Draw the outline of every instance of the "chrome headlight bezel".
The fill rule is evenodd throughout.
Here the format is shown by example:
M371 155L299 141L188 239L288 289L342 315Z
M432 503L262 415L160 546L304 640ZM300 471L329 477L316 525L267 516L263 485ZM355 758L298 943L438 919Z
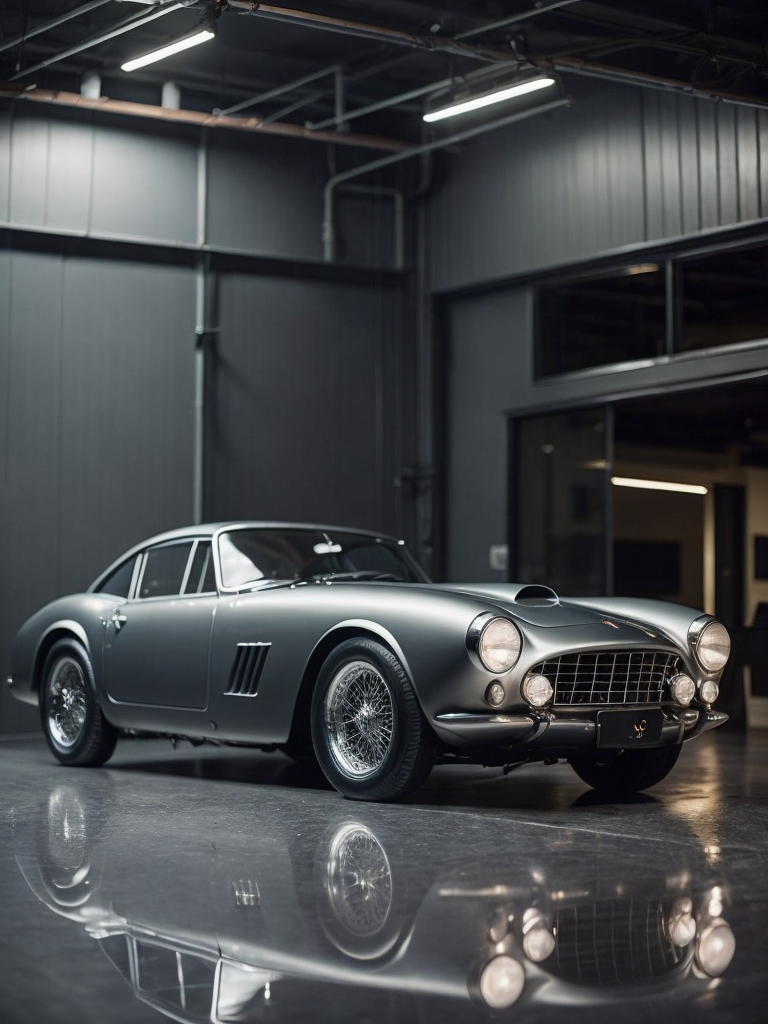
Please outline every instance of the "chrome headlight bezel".
M731 650L731 639L725 626L717 619L709 615L700 617L691 624L688 633L688 642L694 654L697 663L706 674L710 675L719 676L726 666ZM720 636L716 643L711 638L712 633Z
M518 662L522 651L523 640L521 631L512 620L506 617L487 612L477 616L471 624L467 632L466 641L467 649L483 669L496 675L503 675L510 671ZM508 658L494 658L491 652L492 648L490 644L495 629L507 630L510 643ZM498 645L495 650L503 649L502 645Z

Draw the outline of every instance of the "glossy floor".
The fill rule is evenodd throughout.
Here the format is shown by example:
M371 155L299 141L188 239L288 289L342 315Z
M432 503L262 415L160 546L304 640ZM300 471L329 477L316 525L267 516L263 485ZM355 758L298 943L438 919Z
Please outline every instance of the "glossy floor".
M107 769L67 769L56 765L42 741L18 739L0 741L0 1016L1 1021L158 1024L164 1021L379 1022L564 1021L764 1021L768 963L768 733L710 735L687 747L671 776L649 794L627 803L600 802L565 765L527 767L504 778L495 770L440 768L406 804L381 806L344 801L314 772L274 755L170 745L163 741L122 741Z

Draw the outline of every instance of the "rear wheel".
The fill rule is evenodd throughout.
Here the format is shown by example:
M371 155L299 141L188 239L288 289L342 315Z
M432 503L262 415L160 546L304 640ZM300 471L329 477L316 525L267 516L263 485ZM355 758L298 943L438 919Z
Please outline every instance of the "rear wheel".
M312 740L319 764L329 781L345 796L356 799L390 801L402 798L423 784L434 763L436 740L423 714L404 668L391 651L375 641L362 638L343 643L330 655L320 672L312 703Z
M100 765L107 761L115 749L117 732L104 718L97 700L91 663L83 646L75 640L62 640L54 644L45 661L40 705L43 729L50 749L61 763L73 766L85 766Z
M639 750L624 750L576 755L568 760L576 774L586 783L599 791L619 796L632 794L651 787L663 780L675 765L682 747L677 745Z

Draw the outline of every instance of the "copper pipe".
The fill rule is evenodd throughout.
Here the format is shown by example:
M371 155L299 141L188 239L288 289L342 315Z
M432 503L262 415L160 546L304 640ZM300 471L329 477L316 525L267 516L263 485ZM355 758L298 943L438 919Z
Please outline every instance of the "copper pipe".
M79 94L54 90L31 89L0 83L0 97L53 104L144 118L174 122L209 128L226 128L243 131L257 132L364 148L397 152L411 148L409 143L377 136L308 130L302 126L281 122L268 122L256 117L240 117L210 114L192 110L164 108L160 106L116 100L103 97L92 99Z

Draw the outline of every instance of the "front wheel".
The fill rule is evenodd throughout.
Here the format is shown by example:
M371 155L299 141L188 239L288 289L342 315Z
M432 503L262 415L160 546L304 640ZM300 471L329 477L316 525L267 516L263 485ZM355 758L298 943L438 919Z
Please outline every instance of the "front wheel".
M344 642L327 659L321 670L313 697L311 718L313 746L323 772L337 790L353 799L391 801L402 798L423 784L433 765L436 751L436 739L423 714L404 668L391 651L375 641L361 638Z
M682 747L677 745L639 750L622 750L615 752L581 754L570 757L569 762L579 778L598 791L617 796L630 795L653 786L663 780L675 765Z
M108 761L115 748L118 733L104 718L97 700L91 663L83 646L74 640L62 640L54 644L45 661L40 705L43 729L50 749L61 763L72 766L96 766Z

